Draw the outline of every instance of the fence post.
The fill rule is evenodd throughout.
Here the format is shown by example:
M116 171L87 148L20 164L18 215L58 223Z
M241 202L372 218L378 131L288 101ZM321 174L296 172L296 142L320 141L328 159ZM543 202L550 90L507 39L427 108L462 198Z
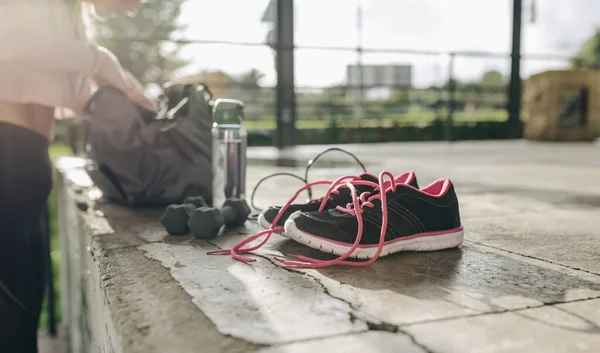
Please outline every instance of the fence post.
M296 102L294 78L294 0L277 0L276 49L276 68L277 72L276 103L277 134L275 139L276 147L279 149L296 145L296 138L295 140L296 131L295 125L296 119Z
M362 59L363 51L362 44L363 29L362 25L363 19L363 13L362 2L359 0L357 10L357 49L356 47L357 60L356 67L357 65L358 81L357 86L355 89L355 96L356 100L355 111L355 116L358 122L358 126L360 127L365 114L364 99L364 82L363 57Z
M451 52L449 55L448 78L448 86L447 109L447 114L445 128L445 137L447 141L454 141L453 130L454 121L453 120L453 116L455 104L455 99L456 83L454 79L454 67L455 53Z
M521 38L522 16L522 0L514 0L513 5L512 41L511 64L511 70L508 97L508 122L510 138L520 138L521 134L521 123L520 119L522 82L521 81L520 73L521 51Z

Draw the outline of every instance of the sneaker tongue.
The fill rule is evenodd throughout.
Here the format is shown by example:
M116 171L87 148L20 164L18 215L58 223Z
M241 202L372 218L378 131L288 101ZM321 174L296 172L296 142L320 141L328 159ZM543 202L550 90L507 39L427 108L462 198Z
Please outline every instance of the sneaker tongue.
M378 178L375 176L371 174L367 173L364 173L360 175L361 180L369 181L374 182L378 182Z
M378 183L378 179L377 177L373 175L368 173L365 173L360 175L361 180L367 181L375 183ZM356 185L356 189L359 194L366 191L370 192L374 192L375 191L373 186L365 185Z
M341 187L338 194L333 194L329 197L334 204L344 206L348 203L352 202L351 194L350 189L344 186L345 187ZM357 196L366 191L373 193L374 189L372 186L364 185L355 185ZM379 178L371 174L367 173L359 174L360 179L366 181L377 183Z

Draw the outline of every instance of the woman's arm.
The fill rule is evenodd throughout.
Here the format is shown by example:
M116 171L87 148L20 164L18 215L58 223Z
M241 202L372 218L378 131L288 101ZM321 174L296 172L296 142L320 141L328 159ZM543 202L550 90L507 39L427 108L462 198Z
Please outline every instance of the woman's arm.
M101 47L72 40L50 38L37 34L34 39L26 35L12 35L8 36L0 35L0 45L2 49L0 53L0 62L29 66L33 69L58 72L75 73L90 77L103 79L110 82L119 80L118 60L108 51Z
M110 57L110 53L98 47L77 40L69 34L74 31L66 10L61 7L55 8L49 5L60 6L60 2L55 3L51 1L44 3L33 1L0 3L0 62L6 62L19 64L46 71L54 71L76 73L89 76L102 75L107 68L102 68L101 64L106 65L107 58L100 60L101 56Z
M44 30L40 24L32 23L33 19L19 11L13 14L18 18L8 19L8 13L0 6L0 37L0 64L9 63L26 66L37 70L80 74L93 79L99 83L111 85L121 90L132 100L147 109L153 109L153 103L144 96L140 85L133 76L123 69L117 58L108 50L99 46L85 43L66 36L59 35L52 29Z
M75 73L106 81L112 84L120 85L123 73L117 58L107 50L101 47L66 38L59 38L40 32L32 33L27 31L18 33L9 33L4 29L0 34L0 63L8 63L27 66L37 70L71 73Z

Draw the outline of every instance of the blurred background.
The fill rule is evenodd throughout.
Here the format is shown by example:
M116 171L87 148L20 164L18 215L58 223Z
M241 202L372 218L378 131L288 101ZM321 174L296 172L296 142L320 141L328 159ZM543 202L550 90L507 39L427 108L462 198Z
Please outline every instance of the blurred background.
M476 0L303 0L294 2L293 62L297 143L354 142L384 142L388 140L432 140L445 138L442 125L450 119L457 139L505 138L507 116L513 22L513 0L480 1ZM96 40L113 51L126 67L147 85L149 93L158 95L161 85L170 80L198 81L207 84L216 96L240 99L246 103L247 129L258 132L250 136L249 145L273 145L272 131L276 129L276 70L277 2L273 0L149 0L135 13L95 22ZM573 0L568 3L558 0L522 0L521 76L523 80L536 72L573 67L596 67L600 61L600 33L597 28L600 3L595 0ZM408 127L392 136L383 136L379 131L370 136L341 138L333 132L316 140L317 135L304 130L360 127ZM527 112L521 108L520 121L527 121Z

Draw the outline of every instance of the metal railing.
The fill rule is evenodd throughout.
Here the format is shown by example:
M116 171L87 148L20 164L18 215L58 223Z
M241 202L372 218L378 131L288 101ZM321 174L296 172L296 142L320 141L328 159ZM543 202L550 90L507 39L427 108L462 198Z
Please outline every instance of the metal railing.
M436 57L446 62L446 75L441 81L430 87L409 87L350 85L342 84L326 87L303 86L283 87L283 89L293 89L296 94L296 128L324 126L328 120L347 121L346 125L350 126L356 117L356 108L364 112L364 120L382 120L381 124L413 125L429 124L440 120L450 128L455 124L469 123L475 121L505 121L507 117L508 82L498 85L484 85L457 79L456 72L457 61L478 59L494 61L497 68L499 61L507 67L511 57L508 53L477 51L445 51L402 48L387 48L297 45L285 47L256 42L177 38L178 39L112 36L111 40L134 42L158 41L189 46L193 45L212 46L216 45L239 47L241 52L247 48L259 48L284 49L296 51L312 50L364 54L398 54L414 56L417 63L422 58ZM233 81L226 87L220 87L224 95L245 101L247 119L251 122L250 128L270 130L276 128L276 86L246 86ZM528 54L521 57L526 64L541 61L552 62L557 67L568 67L570 58L566 55L544 54ZM387 91L387 98L373 98L370 92L377 91ZM355 102L357 89L365 96L359 103ZM296 65L302 65L301 61L295 59ZM363 59L363 63L369 62Z

